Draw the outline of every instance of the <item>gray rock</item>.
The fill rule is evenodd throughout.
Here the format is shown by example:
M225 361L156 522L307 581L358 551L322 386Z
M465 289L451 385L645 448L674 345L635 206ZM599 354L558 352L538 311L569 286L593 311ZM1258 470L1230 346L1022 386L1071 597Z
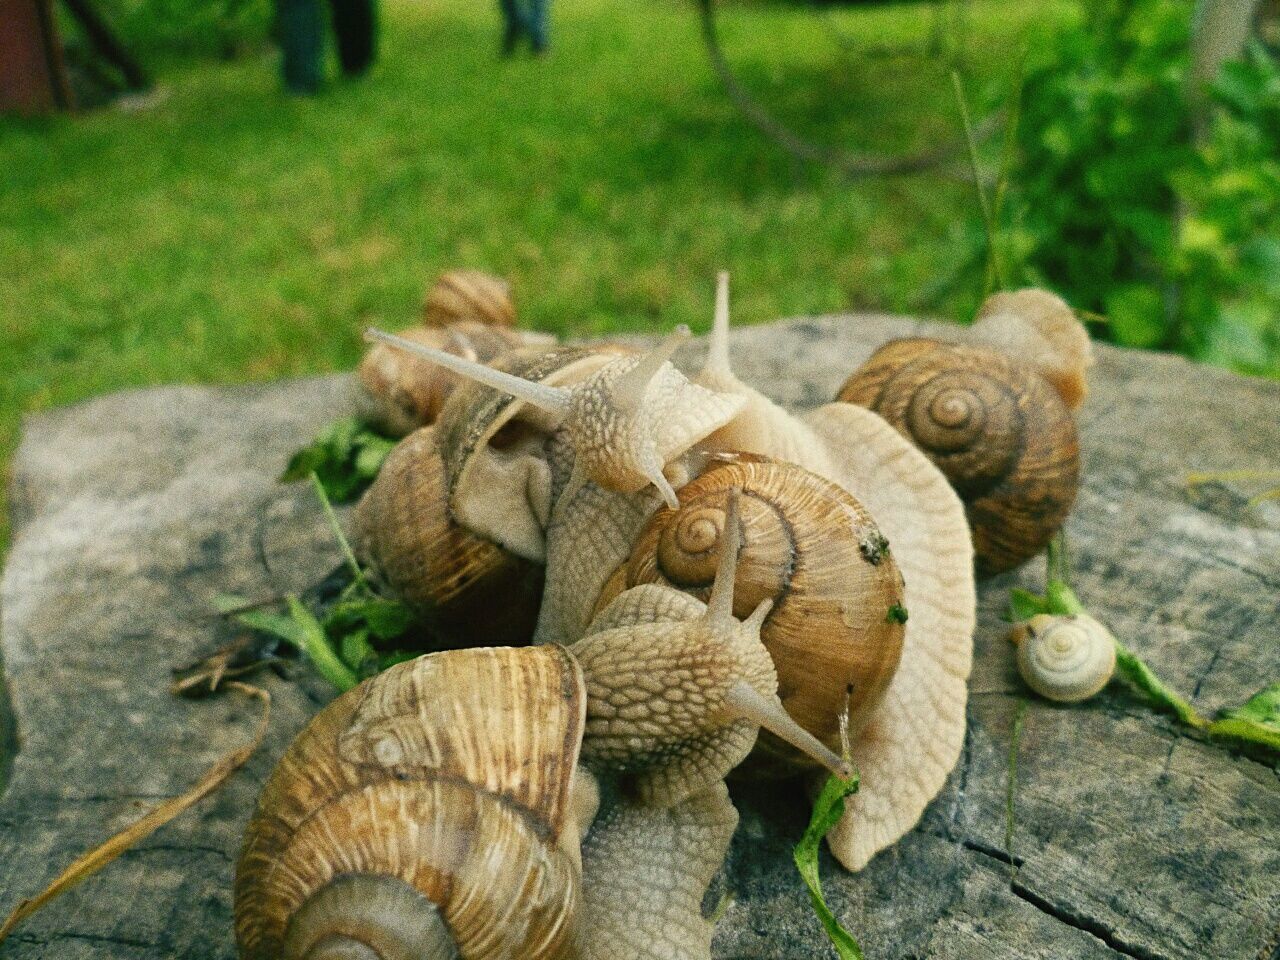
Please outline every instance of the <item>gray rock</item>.
M196 781L217 757L252 734L255 710L236 695L188 702L166 692L171 669L213 650L230 633L209 614L219 592L268 598L311 585L338 562L335 544L308 489L273 482L288 455L349 405L346 379L333 377L238 389L168 388L118 394L29 420L14 466L14 537L0 593L0 627L9 706L0 697L0 894L0 912L40 889L76 855ZM1143 960L1273 960L1280 955L1280 783L1274 766L1190 735L1117 684L1083 707L1060 707L1026 698L999 618L1011 585L1036 586L1039 568L983 585L966 748L961 763L916 830L852 877L823 855L828 900L874 958L1139 958ZM1172 358L1103 348L1081 424L1086 481L1070 523L1078 590L1099 616L1204 711L1240 702L1280 672L1280 502L1247 505L1247 492L1217 483L1188 492L1183 477L1190 470L1275 467L1280 444L1280 384L1244 379ZM264 676L276 703L268 743L224 788L26 923L0 951L12 958L232 958L230 878L242 830L275 757L328 696L322 683L301 670L294 682ZM831 957L789 858L807 811L793 787L737 785L743 821L715 893L729 897L716 940L716 957L753 960ZM928 327L888 317L850 316L798 321L735 332L735 360L743 378L790 406L817 405L880 341ZM1012 830L1006 815L1013 724L1022 709Z

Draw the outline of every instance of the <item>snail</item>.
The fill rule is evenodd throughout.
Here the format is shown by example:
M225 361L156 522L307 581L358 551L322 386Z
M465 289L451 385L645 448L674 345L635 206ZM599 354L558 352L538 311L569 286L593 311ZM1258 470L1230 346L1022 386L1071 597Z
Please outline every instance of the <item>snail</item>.
M363 412L366 419L392 436L404 436L418 427L433 423L458 380L455 374L383 344L375 344L367 352L357 369L357 377L362 393ZM488 362L501 353L528 344L531 337L539 337L466 319L440 327L416 327L400 332L401 337L483 363Z
M323 710L289 747L263 790L235 872L236 935L244 960L388 960L413 957L563 958L571 956L575 912L580 899L579 842L592 816L592 783L576 769L586 707L580 668L560 647L450 651L398 665L340 697Z
M1017 663L1019 672L1029 687L1041 696L1057 702L1072 703L1088 699L1105 687L1116 670L1116 644L1113 636L1101 623L1086 614L1066 615L1039 614L1018 628L1011 634L1017 646Z
M570 493L587 480L621 493L636 493L652 483L670 506L678 503L672 484L663 471L668 463L730 420L744 404L741 398L715 392L691 383L668 362L675 351L688 337L687 327L676 331L654 350L642 357L618 357L568 388L538 383L376 330L367 331L368 338L392 344L541 409L554 417L575 451L574 473L569 485Z
M470 380L464 380L441 412L437 427L437 442L445 467L445 480L450 511L459 524L525 558L542 564L546 557L545 532L552 508L552 488L546 446L559 421L535 406ZM603 345L589 348L565 347L513 351L493 360L493 368L543 387L560 388L580 383L606 365L626 355L620 348Z
M433 427L423 427L408 436L390 452L371 488L360 499L353 516L353 547L364 566L386 594L406 602L425 622L435 647L464 647L480 643L506 646L526 644L531 638L537 617L543 581L543 566L517 555L457 524L448 509L444 466Z
M772 597L748 598L751 612L740 621L734 611L742 532L739 489L731 488L721 498L721 531L707 547L716 570L706 604L682 591L655 584L642 584L620 593L592 622L585 637L570 648L587 674L589 702L584 760L590 765L628 776L634 793L646 802L669 807L722 778L748 755L762 725L830 769L845 769L842 759L796 722L777 701L778 676L759 633L775 602ZM709 726L708 714L730 720ZM640 717L652 717L653 724L636 723Z
M427 327L444 327L459 321L471 321L497 327L513 327L516 321L516 314L508 283L504 280L481 271L470 269L459 269L443 273L427 292L423 305L423 321Z
M837 400L874 410L926 453L950 481L963 501L972 530L979 574L989 575L1012 569L1039 553L1062 525L1074 501L1079 480L1079 448L1075 419L1063 398L1036 370L990 348L949 344L923 337L894 340L881 347L842 386ZM989 314L1005 326L1007 314Z
M791 717L833 749L839 749L842 720L856 735L884 695L899 663L904 631L899 612L906 610L902 579L887 541L865 509L844 489L797 466L746 455L715 459L679 492L680 509L659 509L636 538L630 557L597 602L606 605L616 591L646 583L659 583L705 597L716 572L715 559L725 531L729 491L740 491L743 541L735 581L735 615L746 616L762 601L772 604L760 633L778 674L780 700ZM765 735L758 743L756 771L795 772L799 756Z
M943 474L913 445L876 413L847 403L833 402L795 417L737 379L730 366L727 274L720 274L707 364L694 381L744 398L744 407L723 433L712 434L705 445L729 447L793 462L842 487L865 507L885 537L904 582L904 611L907 615L899 664L886 692L851 742L851 757L861 776L861 789L846 800L844 816L826 837L833 853L848 870L860 870L876 852L892 844L915 825L958 761L966 730L965 708L976 612L972 541L963 506Z
M844 763L794 725L776 700L776 678L757 633L768 602L744 622L732 616L736 537L726 536L709 604L651 585L625 592L601 615L591 634L571 651L555 645L446 651L397 665L335 700L295 739L264 788L236 869L236 933L244 960L324 960L409 957L544 958L646 956L633 947L646 930L630 929L633 946L611 953L606 924L580 921L581 888L594 850L604 864L628 863L619 846L648 843L649 860L661 857L668 872L683 870L679 839L694 828L699 838L683 881L652 892L657 903L677 912L697 901L725 851L734 820L720 779L749 750L761 723L845 773ZM603 818L599 840L584 853L580 843L595 816L599 793L594 777L578 767L579 756L609 778L622 776L650 802ZM705 936L697 914L678 925L696 942ZM652 885L655 877L640 869L631 883ZM736 501L731 498L727 526L737 528ZM602 910L601 894L587 902Z
M1091 343L1087 332L1067 303L1049 291L1033 288L995 293L983 303L974 322L965 332L966 341L975 345L987 345L1033 368L1051 384L1071 410L1078 410L1087 395L1087 370L1094 362Z
M547 580L535 642L572 643L582 636L603 587L629 554L632 541L659 503L678 509L677 486L699 473L708 456L735 449L791 461L843 488L866 507L887 538L905 581L905 626L900 663L879 705L871 710L850 749L863 775L863 788L847 802L845 816L828 837L835 855L850 869L860 869L876 851L896 841L916 823L958 759L965 729L966 682L970 668L975 611L972 548L962 506L944 477L918 450L874 413L843 403L832 403L797 419L736 379L728 365L727 285L723 281L708 367L690 384L666 362L675 346L672 339L642 360L615 361L572 388L550 391L407 343L402 346L550 412L562 429L548 445L547 466L570 463L568 477L552 477L553 498L546 532ZM587 539L592 547L576 560L569 546ZM621 461L630 467L623 472L604 469ZM387 335L370 330L369 337L396 342Z

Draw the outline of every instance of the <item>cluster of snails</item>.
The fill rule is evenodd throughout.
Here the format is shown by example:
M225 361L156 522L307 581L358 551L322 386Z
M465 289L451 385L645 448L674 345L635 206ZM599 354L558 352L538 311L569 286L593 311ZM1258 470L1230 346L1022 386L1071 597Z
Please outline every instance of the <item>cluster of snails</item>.
M712 930L700 904L737 823L724 778L806 775L812 783L853 763L863 780L827 841L839 861L855 871L912 827L952 770L962 746L975 614L975 545L982 572L1007 569L1039 550L1070 508L1079 468L1071 410L1081 399L1089 343L1062 302L1036 290L991 299L963 346L916 339L887 344L842 388L839 400L797 417L739 381L729 365L727 277L721 275L707 363L689 378L670 363L687 330L644 355L621 348L515 343L501 353L456 325L514 316L499 280L455 273L435 300L453 305L444 327L396 336L377 332L361 378L371 404L397 413L382 422L408 432L354 512L356 550L378 584L411 605L456 647L393 667L327 706L290 747L264 790L236 875L236 926L243 957L318 960L416 958L708 960ZM978 436L995 438L990 458L974 449ZM450 376L444 384L419 379L438 367Z

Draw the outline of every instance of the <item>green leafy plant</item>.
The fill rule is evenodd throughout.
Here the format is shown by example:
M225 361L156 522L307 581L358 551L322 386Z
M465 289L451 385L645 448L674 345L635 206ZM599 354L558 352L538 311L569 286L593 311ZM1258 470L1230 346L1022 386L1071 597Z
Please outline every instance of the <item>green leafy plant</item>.
M369 582L341 529L323 483L314 471L309 477L336 539L351 578L338 597L319 617L296 594L284 597L284 610L254 609L241 597L223 596L218 599L219 610L247 628L277 638L304 655L320 675L341 692L350 689L365 678L420 654L418 650L402 649L402 642L417 620L412 610L402 602L380 596Z
M1033 45L1021 102L1016 169L1017 214L1008 225L1018 280L1052 287L1099 322L1097 332L1128 346L1167 348L1246 372L1280 376L1280 96L1280 61L1258 42L1250 46L1243 61L1227 64L1207 93L1212 108L1198 131L1193 123L1198 91L1188 80L1192 5L1176 0L1101 0L1090 5L1085 19Z
M294 454L280 478L281 483L305 480L314 475L322 487L327 498L332 502L345 503L356 499L376 478L384 461L398 441L381 433L359 419L353 417L339 420L330 425L306 447Z
M840 820L844 813L845 800L859 789L859 778L856 774L847 779L833 775L829 776L815 802L810 822L793 853L794 862L807 888L813 908L841 960L863 960L863 953L856 939L843 927L827 905L822 890L819 869L819 856L821 844L828 831Z

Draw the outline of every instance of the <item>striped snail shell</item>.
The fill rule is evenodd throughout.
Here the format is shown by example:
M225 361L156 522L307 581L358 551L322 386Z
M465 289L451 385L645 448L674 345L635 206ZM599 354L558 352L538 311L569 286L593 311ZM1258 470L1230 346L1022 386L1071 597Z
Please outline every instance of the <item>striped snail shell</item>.
M1059 702L1072 703L1090 698L1106 686L1114 673L1116 664L1116 644L1113 636L1099 621L1085 614L1067 616L1039 614L1014 632L1019 672L1030 688L1045 698Z
M577 759L586 705L582 674L575 661L560 647L450 651L398 665L331 703L292 744L264 789L237 867L235 889L236 932L243 960L481 960L567 960L574 955L574 927L580 896L580 839L595 812L591 804L577 805Z
M444 465L432 427L424 427L407 436L390 452L376 480L357 505L353 519L353 548L383 592L408 604L421 619L429 635L429 645L436 648L484 645L522 645L529 642L536 624L543 582L543 568L464 528L453 520L449 510Z
M459 321L471 321L496 327L513 327L516 321L516 312L507 281L482 271L471 269L459 269L446 272L429 288L423 302L423 320L426 325L441 327Z
M680 490L680 508L659 510L642 530L623 572L612 578L606 592L648 583L666 584L705 599L714 580L730 491L740 488L742 547L735 580L734 613L746 617L764 600L773 603L759 633L778 673L778 694L785 709L800 725L834 750L840 750L840 719L847 709L855 732L882 698L897 668L903 637L903 583L888 544L866 510L843 488L794 465L746 455L714 459L703 473ZM762 734L755 752L758 772L792 772L805 762L799 754L770 735Z
M879 349L841 388L838 400L871 408L921 449L946 476L963 501L972 531L979 573L987 575L1010 570L1041 551L1063 523L1073 503L1079 481L1079 453L1076 423L1061 397L1042 377L995 351L918 338L891 341Z

